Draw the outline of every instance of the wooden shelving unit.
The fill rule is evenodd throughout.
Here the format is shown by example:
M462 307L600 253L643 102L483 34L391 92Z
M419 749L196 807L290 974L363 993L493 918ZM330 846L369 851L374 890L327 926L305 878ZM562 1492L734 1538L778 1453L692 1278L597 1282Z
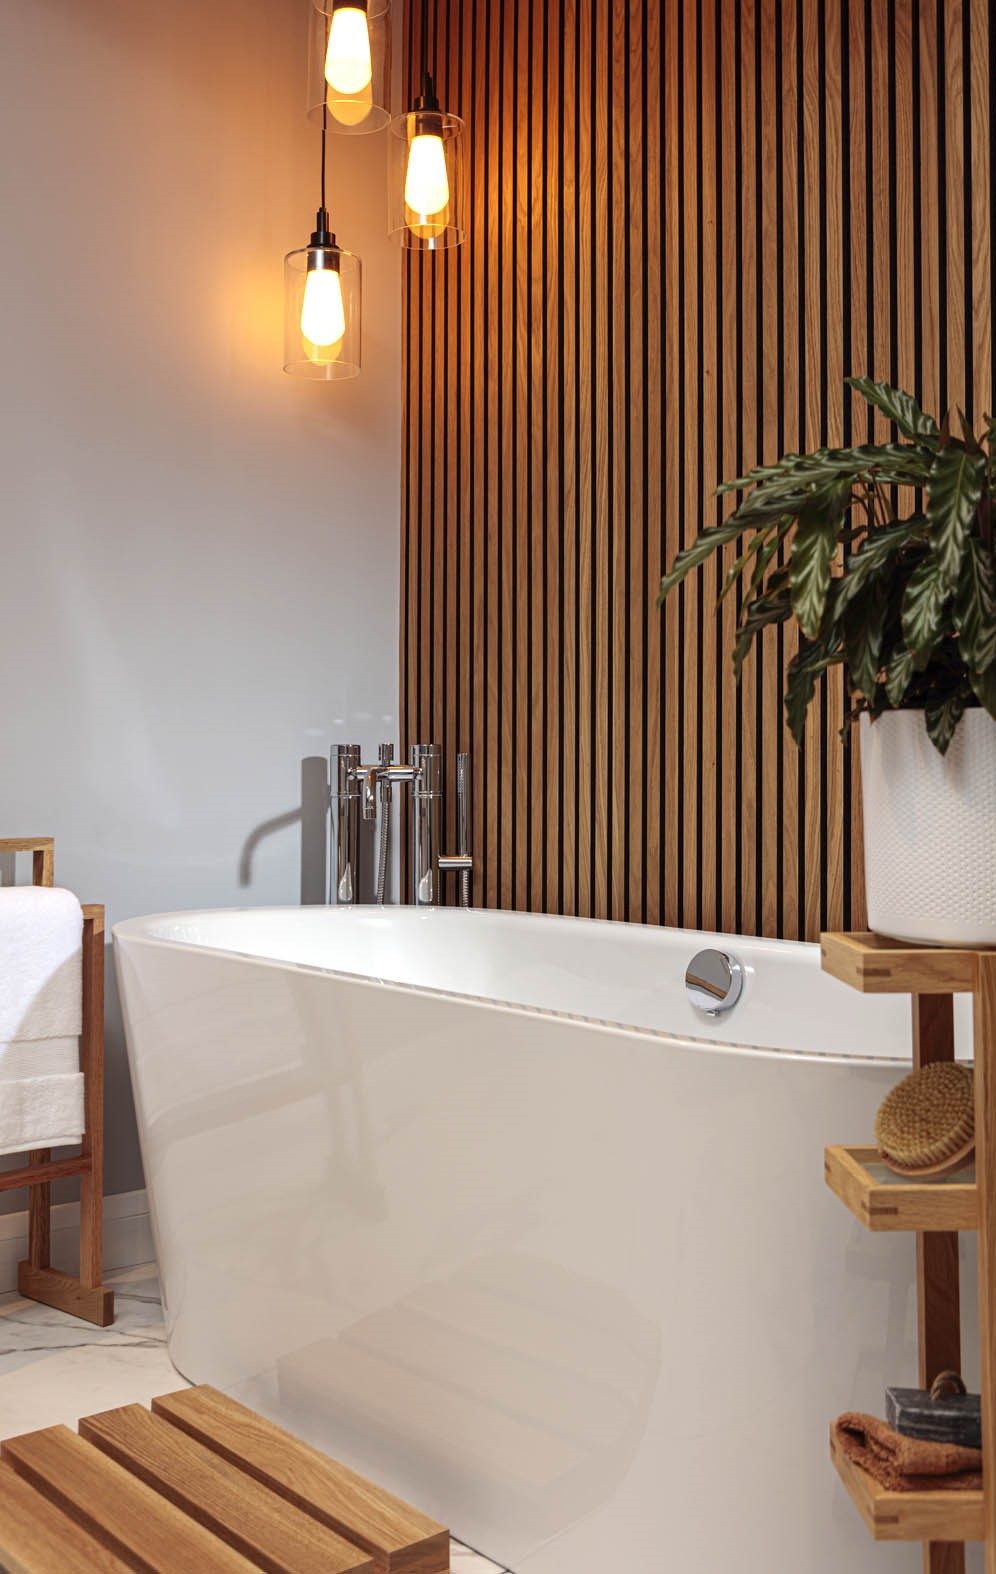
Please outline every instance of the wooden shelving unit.
M924 1574L964 1574L964 1542L984 1541L986 1574L996 1574L996 1209L992 1203L996 1140L996 951L913 946L868 933L827 934L821 937L822 968L859 992L908 993L912 996L913 1063L916 1067L954 1057L953 994L972 993L976 1120L976 1168L933 1182L905 1180L890 1173L870 1147L836 1146L825 1149L826 1184L861 1222L872 1231L908 1230L916 1234L920 1387L927 1387L939 1371L961 1368L961 1348L958 1231L978 1232L979 1292L983 1456L992 1466L984 1476L984 1491L937 1490L899 1493L885 1490L831 1444L832 1461L875 1539L924 1542Z

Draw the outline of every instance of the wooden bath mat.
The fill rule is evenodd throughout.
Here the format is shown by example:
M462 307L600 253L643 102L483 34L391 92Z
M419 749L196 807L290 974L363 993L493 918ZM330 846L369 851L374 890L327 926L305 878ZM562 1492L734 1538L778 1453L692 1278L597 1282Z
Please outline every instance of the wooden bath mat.
M450 1568L449 1531L427 1516L207 1385L153 1399L151 1412L136 1404L80 1419L78 1435L62 1425L6 1440L0 1448L0 1568L12 1574L106 1574L135 1569L154 1574L209 1574L260 1569L282 1574L445 1574Z

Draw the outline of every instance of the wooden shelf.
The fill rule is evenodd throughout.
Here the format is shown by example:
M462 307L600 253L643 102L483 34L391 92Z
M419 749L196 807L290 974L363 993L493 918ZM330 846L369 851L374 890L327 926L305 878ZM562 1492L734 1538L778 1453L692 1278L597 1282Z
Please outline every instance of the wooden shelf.
M825 1149L825 1177L827 1185L865 1227L873 1231L970 1231L978 1229L978 1204L974 1167L967 1168L951 1178L933 1181L905 1179L892 1173L881 1161L874 1147L852 1147L832 1146Z
M955 1060L954 994L972 994L976 1165L947 1178L907 1180L888 1171L871 1147L830 1147L825 1150L826 1183L869 1230L908 1230L915 1233L918 1337L918 1388L927 1389L938 1372L962 1369L959 1231L977 1231L983 1457L996 1460L996 1205L996 986L996 950L916 946L866 932L821 935L822 969L859 992L910 994L913 1068ZM988 1470L986 1491L939 1487L911 1493L888 1491L842 1454L831 1434L831 1453L836 1469L873 1536L882 1541L922 1541L924 1574L965 1574L964 1541L984 1541L986 1574L996 1574L996 1486Z
M884 1488L859 1466L845 1456L831 1434L831 1457L839 1475L874 1538L881 1541L917 1541L942 1543L984 1540L983 1495L981 1490L938 1489L932 1491L898 1492Z
M978 952L971 950L915 946L867 932L852 933L826 933L821 936L821 956L823 969L851 987L866 993L948 994L972 991L975 986Z

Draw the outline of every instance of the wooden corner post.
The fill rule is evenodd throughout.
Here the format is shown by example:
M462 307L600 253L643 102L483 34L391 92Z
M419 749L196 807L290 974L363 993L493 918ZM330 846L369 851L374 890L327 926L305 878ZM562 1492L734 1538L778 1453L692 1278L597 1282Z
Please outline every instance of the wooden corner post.
M977 956L977 973L973 1005L976 1127L976 1177L978 1193L978 1267L981 1376L985 1574L996 1574L996 1200L992 1194L996 1179L996 952L980 952Z
M916 1240L919 1386L926 1391L940 1371L961 1371L959 1236L955 1231L917 1231ZM914 1068L940 1061L954 1061L953 997L949 994L913 994L912 999L913 1056ZM965 1574L964 1545L956 1542L930 1542L923 1545L923 1574Z

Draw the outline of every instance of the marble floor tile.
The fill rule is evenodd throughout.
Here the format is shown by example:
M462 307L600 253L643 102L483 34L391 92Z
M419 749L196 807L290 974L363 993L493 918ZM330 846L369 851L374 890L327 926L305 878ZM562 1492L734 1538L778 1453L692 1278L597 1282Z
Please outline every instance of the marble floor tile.
M502 1570L501 1566L453 1540L451 1547L451 1574L509 1574L509 1571Z
M116 1291L115 1323L104 1330L13 1293L0 1297L0 1439L61 1422L74 1424L79 1416L131 1402L147 1402L152 1396L186 1386L167 1356L157 1273L153 1265L144 1265L108 1275Z
M102 1347L98 1344L58 1350L41 1361L0 1376L0 1439L60 1423L74 1426L79 1417L136 1402L147 1405L154 1396L188 1386L171 1365L163 1344L122 1344Z

